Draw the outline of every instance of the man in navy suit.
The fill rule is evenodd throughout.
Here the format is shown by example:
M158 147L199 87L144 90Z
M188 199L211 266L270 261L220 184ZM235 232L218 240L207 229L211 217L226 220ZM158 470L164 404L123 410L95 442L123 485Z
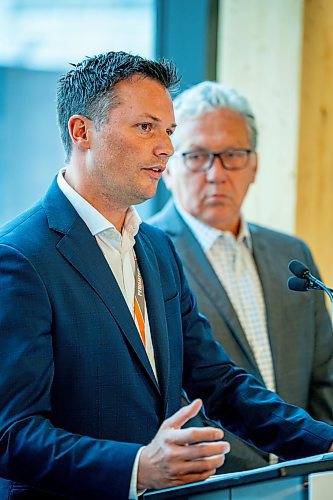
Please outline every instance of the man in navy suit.
M302 260L314 274L318 272L308 247L302 240L246 221L242 215L242 208L248 189L255 178L257 170L257 126L255 118L247 100L234 89L215 82L206 81L196 85L178 95L174 101L177 128L171 139L176 151L163 177L174 196L163 210L149 221L166 232L173 242L184 266L189 283L197 298L199 310L209 319L215 337L223 346L233 361L260 380L271 390L276 390L283 399L308 411L314 418L333 424L333 347L331 322L325 306L323 294L319 292L304 294L289 291L287 287L288 264L292 258ZM223 471L234 471L268 465L270 456L261 450L251 447L235 437L226 435L232 447L223 467Z
M120 499L135 498L139 492L148 488L161 488L205 479L220 467L229 448L219 428L181 428L187 421L198 413L203 400L209 415L243 438L284 458L295 458L332 450L333 428L310 417L305 411L285 403L242 369L235 366L213 337L207 320L198 312L195 299L185 279L180 261L171 242L164 233L141 222L133 206L153 196L159 180L173 149L170 137L175 127L172 103L168 90L178 80L173 65L167 62L155 62L127 54L112 52L83 60L60 79L58 90L58 119L66 154L66 167L61 170L44 198L28 211L2 228L0 236L0 452L1 498L49 499L54 498ZM194 402L180 410L182 386Z

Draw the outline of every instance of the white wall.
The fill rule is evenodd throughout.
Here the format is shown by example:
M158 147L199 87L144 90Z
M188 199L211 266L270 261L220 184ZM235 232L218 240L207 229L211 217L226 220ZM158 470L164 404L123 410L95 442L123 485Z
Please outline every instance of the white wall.
M227 85L234 87L248 99L257 119L259 134L259 171L256 183L251 189L245 204L244 213L248 219L292 234L295 228L296 174L298 138L299 100L303 14L303 0L220 0L218 66L218 80Z

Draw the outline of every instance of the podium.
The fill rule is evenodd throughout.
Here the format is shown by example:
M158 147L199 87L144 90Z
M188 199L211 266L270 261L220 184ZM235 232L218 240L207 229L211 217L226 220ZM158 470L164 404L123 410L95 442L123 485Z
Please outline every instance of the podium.
M258 469L215 476L207 480L178 487L146 492L142 497L146 500L178 499L187 500L262 500L266 499L273 500L333 500L333 452L301 459L283 462Z

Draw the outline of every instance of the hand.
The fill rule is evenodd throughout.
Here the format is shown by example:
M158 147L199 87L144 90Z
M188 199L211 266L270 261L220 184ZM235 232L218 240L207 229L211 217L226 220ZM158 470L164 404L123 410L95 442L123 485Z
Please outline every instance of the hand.
M330 448L329 448L328 452L333 452L333 443L332 443Z
M202 401L198 399L187 406L182 408L172 416L164 421L151 443L142 450L139 461L137 486L138 490L151 489L159 489L181 485L206 479L216 472L216 468L220 467L224 462L224 455L230 451L229 443L220 441L223 437L223 431L215 428L205 427L181 429L184 424L198 413L202 405Z

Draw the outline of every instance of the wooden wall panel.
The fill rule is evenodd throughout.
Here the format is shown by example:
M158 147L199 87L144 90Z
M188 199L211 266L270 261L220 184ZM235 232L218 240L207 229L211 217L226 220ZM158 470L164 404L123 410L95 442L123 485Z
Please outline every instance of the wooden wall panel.
M302 71L300 101L300 118L297 189L296 232L309 243L319 264L323 277L329 286L333 286L333 4L332 0L304 0L304 7Z

